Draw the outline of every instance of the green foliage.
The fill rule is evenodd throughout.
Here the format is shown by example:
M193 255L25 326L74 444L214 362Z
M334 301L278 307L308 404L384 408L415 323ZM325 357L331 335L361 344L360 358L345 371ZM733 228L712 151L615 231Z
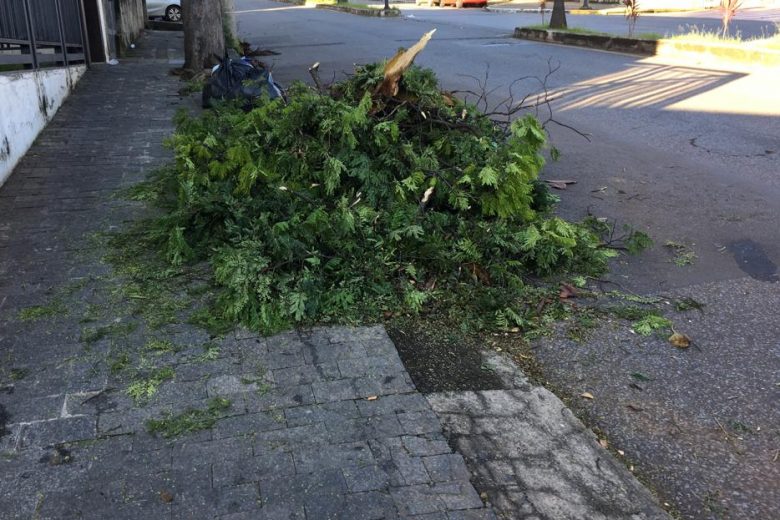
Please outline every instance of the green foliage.
M32 306L21 309L18 316L21 321L32 321L64 314L67 312L67 309L60 299L55 299L44 305Z
M194 360L196 362L203 362L216 360L219 356L220 352L220 346L212 342L208 342L203 345L203 353L195 357Z
M127 389L127 394L135 400L136 404L143 404L156 394L160 385L164 382L173 379L175 374L172 368L168 367L162 367L154 370L145 377L137 378Z
M644 232L634 230L629 228L628 236L624 240L627 251L631 254L638 254L648 248L652 247L653 243L652 239Z
M135 330L137 327L137 323L132 322L124 323L118 323L118 322L103 326L84 328L81 332L80 341L88 345L92 344L104 339L109 338L125 337Z
M225 398L215 397L209 401L206 409L196 409L192 408L176 415L169 413L159 419L151 419L146 422L147 432L154 434L159 434L165 438L173 438L184 434L191 433L212 428L223 413L231 408L231 401Z
M530 116L515 120L508 129L496 124L472 106L442 94L432 71L414 67L405 72L398 97L389 98L371 95L382 80L382 63L358 68L353 76L322 94L298 83L288 90L288 100L262 100L248 113L228 105L198 117L178 116L176 133L169 142L176 155L176 167L164 169L135 195L161 205L167 213L147 225L142 240L150 250L159 249L173 270L208 262L220 289L211 309L201 309L189 319L219 334L236 322L270 334L296 323L374 321L387 312L422 312L427 306L469 298L488 302L474 311L510 327L530 324L523 301L529 276L566 271L600 273L613 253L590 228L548 215L556 199L538 179L547 135L537 120Z
M160 354L175 353L183 349L181 346L175 344L168 340L152 339L147 342L144 347L145 350L156 354Z
M19 381L25 379L29 374L29 369L23 368L12 368L9 372L10 379L13 381Z
M197 297L188 293L185 288L201 275L205 266L172 266L169 261L177 261L172 257L159 255L158 251L167 244L171 231L167 224L167 219L141 220L127 230L107 237L108 253L105 258L113 267L120 280L114 287L114 296L129 308L121 310L125 315L140 316L151 330L184 320L184 311L191 308ZM133 190L125 190L124 194L141 200L162 203L161 196L175 188L172 180L160 174L141 184Z
M674 306L676 311L680 312L684 312L692 310L697 310L701 312L706 305L698 301L693 298L688 297L684 297L674 301Z
M618 291L611 291L606 294L611 297L616 298L627 301L632 303L636 303L646 305L654 305L659 303L663 301L663 298L656 296L645 296L629 293Z
M607 306L605 311L621 319L633 321L641 320L651 315L659 315L655 309L652 309L634 306Z
M117 374L128 368L130 365L130 359L129 355L125 352L123 352L109 360L109 369L112 374Z
M585 219L584 223L591 231L599 236L602 241L602 247L624 250L629 254L636 255L653 246L653 241L646 233L639 231L628 225L623 225L623 235L616 237L616 224L605 218L598 218L590 216Z
M633 329L638 335L647 336L658 330L671 328L672 324L670 320L661 316L651 314L646 316L633 324Z
M679 267L691 265L695 262L697 256L693 250L688 246L682 243L671 241L667 241L664 246L673 254L672 262Z
M595 308L583 308L574 314L572 323L567 330L566 334L568 338L578 342L582 342L586 340L591 330L596 328L598 324L598 314Z

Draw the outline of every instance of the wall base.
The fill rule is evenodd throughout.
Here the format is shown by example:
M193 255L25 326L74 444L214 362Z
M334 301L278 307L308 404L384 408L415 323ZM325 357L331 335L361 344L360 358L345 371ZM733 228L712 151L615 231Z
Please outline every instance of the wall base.
M10 176L14 168L30 147L40 132L50 121L86 70L86 65L73 66L32 71L9 72L0 74L0 150L0 186Z

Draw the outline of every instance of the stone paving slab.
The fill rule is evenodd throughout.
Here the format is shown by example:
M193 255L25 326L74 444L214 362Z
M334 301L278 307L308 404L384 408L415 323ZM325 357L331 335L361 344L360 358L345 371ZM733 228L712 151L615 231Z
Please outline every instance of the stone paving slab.
M537 520L668 520L669 516L659 506L655 499L620 462L598 443L596 436L582 424L556 396L544 388L532 386L508 359L495 353L485 353L485 362L504 382L509 389L473 392L434 393L425 396L441 420L446 435L457 452L462 455L478 489L484 492L499 518ZM427 457L426 466L432 478L468 473L458 460L441 454L438 458Z

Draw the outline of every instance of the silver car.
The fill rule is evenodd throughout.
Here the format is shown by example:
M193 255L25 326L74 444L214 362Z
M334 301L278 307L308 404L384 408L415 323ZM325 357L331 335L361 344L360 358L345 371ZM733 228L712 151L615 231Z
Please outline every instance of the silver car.
M173 22L182 22L181 4L180 0L147 0L147 15L150 17L163 17L165 20Z

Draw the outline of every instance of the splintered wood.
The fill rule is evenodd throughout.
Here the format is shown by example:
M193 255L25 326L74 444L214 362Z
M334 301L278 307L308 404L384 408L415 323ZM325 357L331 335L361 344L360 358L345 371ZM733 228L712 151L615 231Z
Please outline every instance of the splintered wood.
M399 89L399 82L404 73L412 64L416 56L423 50L437 29L434 29L429 32L424 34L416 44L407 50L401 50L385 65L383 82L379 85L374 93L390 97L397 96Z

